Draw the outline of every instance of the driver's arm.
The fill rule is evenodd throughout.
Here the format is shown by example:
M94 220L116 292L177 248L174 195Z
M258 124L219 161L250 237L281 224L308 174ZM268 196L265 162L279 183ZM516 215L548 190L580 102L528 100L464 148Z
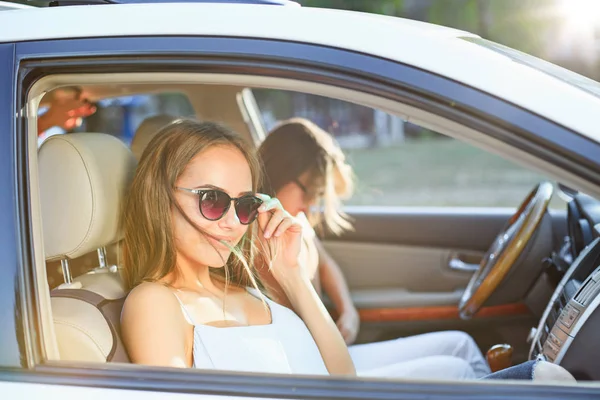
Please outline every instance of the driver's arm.
M352 344L355 340L359 330L360 321L358 312L352 300L348 286L343 274L338 264L328 253L318 238L315 237L314 241L319 255L319 274L323 289L333 303L338 315L336 323L347 344Z

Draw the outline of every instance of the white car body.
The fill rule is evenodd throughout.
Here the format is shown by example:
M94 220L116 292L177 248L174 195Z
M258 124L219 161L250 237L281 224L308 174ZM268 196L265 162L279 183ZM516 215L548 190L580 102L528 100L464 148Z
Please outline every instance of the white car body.
M148 36L211 36L267 39L319 45L373 55L434 73L520 106L595 141L600 141L600 125L597 120L597 112L600 108L600 97L548 74L514 61L509 57L462 39L480 37L467 32L399 18L325 9L252 5L171 3L167 4L143 4L34 8L14 5L14 9L0 12L0 43L14 43L47 40L66 40L78 38L94 38ZM130 400L167 398L163 392L106 389L0 381L1 398L20 399L44 398L49 399L125 399ZM170 394L168 399L223 399L222 395ZM0 8L12 8L0 3Z

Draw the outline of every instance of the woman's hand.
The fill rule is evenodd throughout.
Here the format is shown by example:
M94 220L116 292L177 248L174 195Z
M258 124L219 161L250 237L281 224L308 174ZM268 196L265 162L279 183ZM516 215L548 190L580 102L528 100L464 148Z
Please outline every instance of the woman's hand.
M81 125L84 118L89 116L96 112L96 107L85 100L81 100L77 98L61 98L54 101L50 106L47 112L38 118L38 136L43 134L47 130L55 126L61 127L66 130L71 130Z
M336 322L336 324L344 340L347 345L351 345L356 339L357 335L359 331L360 321L359 314L354 306L350 307L352 308L342 311Z
M259 227L259 238L264 249L269 250L265 256L271 255L272 259L265 260L271 274L284 291L292 307L308 328L317 346L329 373L333 375L356 375L355 368L343 338L312 285L303 264L299 260L302 243L302 227L299 222L283 209L279 201L264 195L258 195L265 202L259 209L258 223Z
M302 228L299 222L286 211L283 208L280 202L276 199L263 194L257 194L265 202L259 209L258 223L259 225L259 237L264 248L268 249L267 256L272 258L266 260L270 271L279 284L284 288L290 279L292 280L303 277L304 273L299 262L299 255L301 250L302 236Z

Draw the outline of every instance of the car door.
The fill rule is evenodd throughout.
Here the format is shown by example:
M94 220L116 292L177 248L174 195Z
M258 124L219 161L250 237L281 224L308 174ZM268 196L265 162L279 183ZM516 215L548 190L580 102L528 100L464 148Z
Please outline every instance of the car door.
M131 70L126 65L133 61L137 71L159 71L164 67L178 65L177 59L164 60L155 46L162 41L154 38L84 39L80 40L28 42L0 45L0 64L4 89L0 97L2 108L0 123L6 133L1 136L4 168L0 174L5 189L0 195L0 200L4 208L2 229L4 245L0 248L2 293L0 297L4 327L0 336L0 390L10 398L62 397L67 399L94 398L136 399L163 398L184 399L261 398L348 398L350 394L366 399L376 392L380 397L396 398L403 383L374 382L366 386L360 381L350 382L339 378L328 381L316 377L270 376L145 367L119 364L91 364L48 360L50 349L45 345L53 339L44 325L53 321L44 321L43 307L47 307L48 286L41 275L46 273L36 267L42 254L41 268L45 268L40 241L39 205L36 201L36 175L37 132L28 131L29 121L37 115L28 115L28 109L39 97L31 87L38 79L66 72L97 72L107 67L115 73ZM210 61L209 54L229 47L217 39L181 38L188 48L184 53ZM247 52L261 44L250 42L236 44L229 50ZM172 49L172 38L163 38L163 49ZM113 54L121 54L124 64L114 65Z
M178 370L117 364L91 364L48 360L44 351L42 322L38 310L44 306L39 300L43 288L35 283L38 244L33 239L35 231L39 234L40 224L35 218L35 196L11 190L2 195L15 211L14 203L21 195L24 206L7 218L19 225L14 229L6 228L8 239L17 237L15 231L23 231L22 245L9 246L1 261L7 266L14 261L15 268L6 273L11 280L3 280L6 290L1 306L10 321L15 321L14 330L9 325L1 337L3 346L12 351L10 369L2 369L0 388L36 397L41 392L74 398L99 396L153 398L168 395L174 398L231 396L269 398L453 398L481 398L493 391L494 395L528 398L540 395L565 397L567 393L586 394L585 389L562 388L519 390L510 385L472 383L463 385L443 383L426 383L384 380L262 375L214 371ZM415 73L415 69L373 56L313 44L221 35L199 35L190 29L189 35L160 34L153 30L152 34L129 36L125 34L108 37L93 35L77 39L59 37L22 41L2 54L15 54L18 60L10 63L13 77L18 73L17 83L5 86L15 88L9 95L2 94L11 114L3 111L2 126L13 126L12 110L23 108L32 85L55 75L70 75L71 80L88 81L100 74L157 74L166 81L170 73L203 73L241 82L249 76L287 78L291 81L310 83L326 81L333 88L349 89L381 99L399 101L392 92L385 93L374 90L381 85L373 76L383 77L397 83ZM12 174L8 183L23 189L32 188L28 173L35 174L28 166L29 157L35 157L35 151L12 145L18 134L12 127L14 135L6 141L6 153L13 162L2 174ZM31 138L35 138L35 133L20 131ZM46 390L45 384L50 384L56 392ZM13 287L14 277L18 277L18 288ZM23 252L15 254L14 248L19 248ZM16 122L25 123L21 115ZM83 16L92 17L84 9Z

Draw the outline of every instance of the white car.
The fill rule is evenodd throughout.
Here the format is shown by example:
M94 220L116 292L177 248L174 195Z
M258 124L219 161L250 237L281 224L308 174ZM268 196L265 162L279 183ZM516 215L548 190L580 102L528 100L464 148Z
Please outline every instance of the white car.
M453 399L457 398L572 399L600 396L600 352L597 342L600 331L600 164L600 87L597 82L466 32L404 19L352 12L307 8L285 0L159 2L117 0L85 5L59 0L51 7L39 8L0 4L0 239L0 388L2 399L130 399L304 398ZM99 106L134 96L176 95L197 118L222 121L258 145L266 133L259 95L265 91L333 99L342 115L358 107L396 133L406 122L448 137L441 146L430 143L417 153L408 141L384 149L394 164L380 164L384 152L361 145L362 136L338 138L356 157L358 177L369 184L358 192L362 204L347 207L357 229L338 237L325 237L324 244L343 269L362 319L360 342L443 329L461 329L471 333L483 350L494 344L509 342L514 348L514 363L541 356L566 368L580 381L576 384L499 381L454 382L277 375L155 368L129 364L119 339L118 316L125 295L118 272L119 259L111 259L121 237L116 227L118 204L107 203L79 162L66 153L38 159L37 112L60 94L74 89ZM530 195L514 189L524 202L502 203L514 186L496 186L477 192L497 165L509 165L513 183L534 189ZM376 179L399 183L414 175L413 184L427 183L451 197L446 202L406 185L393 194ZM112 182L122 178L128 167L109 154L102 162L107 168L94 171ZM426 165L438 165L451 151L460 155L437 169L438 176L418 175ZM396 157L412 155L418 164L402 166ZM570 195L567 202L550 203L558 192ZM472 161L484 160L480 171ZM350 146L361 147L361 157ZM91 118L83 127L95 126Z

